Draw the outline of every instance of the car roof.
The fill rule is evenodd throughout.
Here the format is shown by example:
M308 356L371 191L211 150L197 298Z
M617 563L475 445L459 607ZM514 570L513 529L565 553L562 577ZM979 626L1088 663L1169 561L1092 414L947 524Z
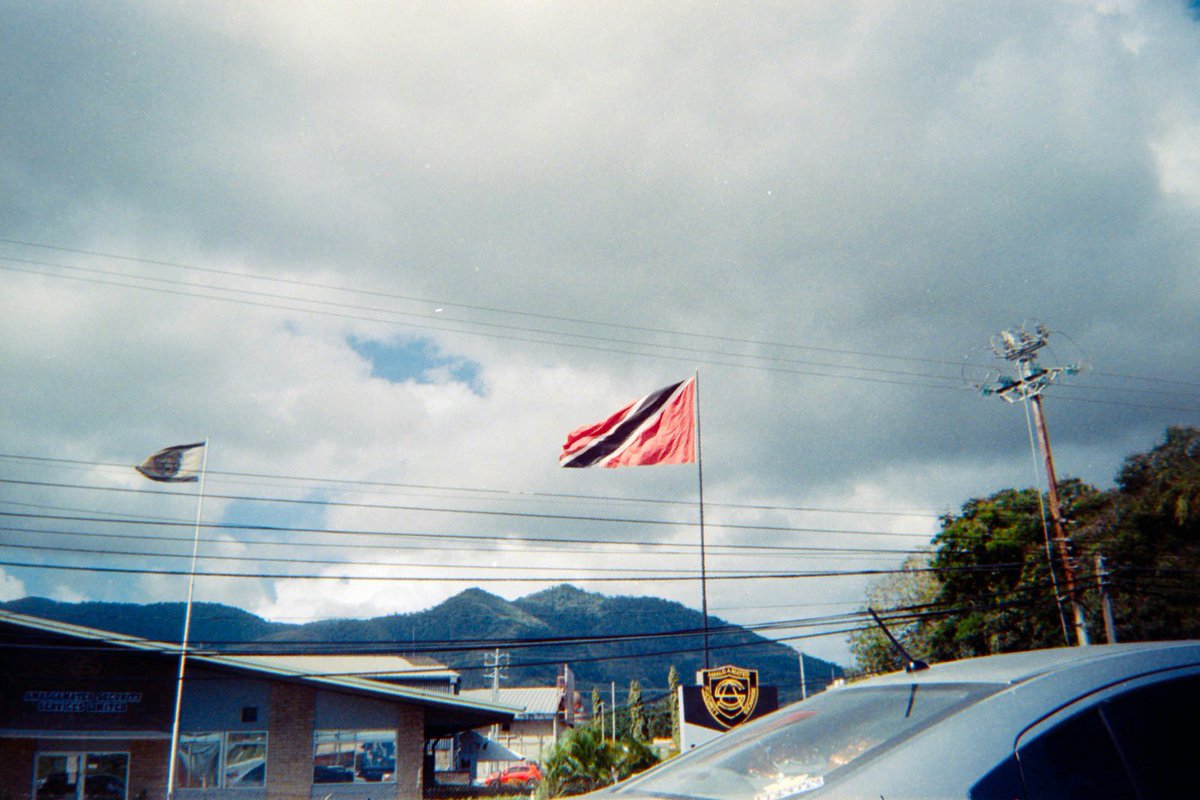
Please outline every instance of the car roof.
M1167 662L1200 658L1200 641L1175 641L1068 647L984 656L931 665L928 669L911 672L901 671L875 677L850 686L927 683L971 683L1016 684L1050 673L1113 661L1135 660L1147 664L1161 659Z
M880 753L828 793L829 797L878 797L883 786L887 798L963 797L968 788L1012 754L1020 736L1034 725L1070 709L1109 688L1157 676L1175 675L1200 668L1200 641L1182 641L1072 647L989 656L939 664L913 673L897 672L831 691L870 691L874 687L912 688L923 686L976 684L997 689L914 735L900 747Z

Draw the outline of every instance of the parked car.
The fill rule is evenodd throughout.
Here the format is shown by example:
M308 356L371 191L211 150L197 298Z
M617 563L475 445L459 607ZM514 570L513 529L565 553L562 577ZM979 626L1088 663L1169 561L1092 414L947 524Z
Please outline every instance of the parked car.
M35 796L38 800L74 800L78 795L78 774L55 773L36 781ZM126 794L125 782L122 777L104 774L92 774L85 777L84 794L88 800L123 800Z
M833 689L755 720L656 768L599 793L627 800L664 797L673 800L779 800L790 797L839 798L971 798L975 800L1066 800L1104 798L1176 798L1197 795L1194 734L1200 724L1200 641L1081 647L1008 654L940 664L919 671L895 673Z
M345 766L337 765L319 765L314 765L313 784L326 783L343 783L354 782L355 774L353 769Z
M531 762L523 762L490 775L484 781L485 786L496 789L503 788L518 788L524 790L531 790L537 786L543 778L537 763Z

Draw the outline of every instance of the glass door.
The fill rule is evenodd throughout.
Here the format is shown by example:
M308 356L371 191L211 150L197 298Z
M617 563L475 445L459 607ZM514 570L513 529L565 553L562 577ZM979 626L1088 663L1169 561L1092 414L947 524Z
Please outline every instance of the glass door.
M127 800L128 754L120 753L57 753L53 754L39 754L36 759L34 800Z

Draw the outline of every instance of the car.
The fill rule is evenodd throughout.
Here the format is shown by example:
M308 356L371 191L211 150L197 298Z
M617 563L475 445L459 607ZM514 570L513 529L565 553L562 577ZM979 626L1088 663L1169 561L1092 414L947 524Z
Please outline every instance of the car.
M37 780L35 797L39 800L75 800L78 792L77 784L78 778L77 774L55 773ZM84 796L90 800L123 800L126 794L125 781L119 776L103 774L92 774L85 777Z
M542 781L542 775L537 764L533 762L523 762L490 775L484 780L484 785L493 789L508 788L519 788L523 790L532 790Z
M1090 646L1034 651L967 659L873 678L832 689L754 720L659 766L598 793L610 800L779 800L796 797L832 800L839 798L1019 800L1118 798L1175 798L1200 795L1194 763L1196 730L1200 723L1200 641Z
M334 765L318 764L314 765L313 778L313 784L326 783L343 783L354 782L355 777L355 773L352 768L340 765Z

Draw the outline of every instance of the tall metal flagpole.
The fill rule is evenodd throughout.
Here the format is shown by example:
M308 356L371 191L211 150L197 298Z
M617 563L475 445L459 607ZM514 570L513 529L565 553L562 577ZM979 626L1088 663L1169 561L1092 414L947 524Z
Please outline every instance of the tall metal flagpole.
M699 369L695 373L695 387L694 420L696 435L696 456L698 481L700 545L701 588L702 598L702 622L704 649L704 670L711 668L710 658L709 629L706 578L706 562L703 483L700 410Z
M167 796L168 800L173 800L176 786L176 769L180 732L181 712L187 651L189 644L194 589L204 494L209 439L205 437L203 444L203 454L200 472L194 537L183 632L181 644L169 758Z

